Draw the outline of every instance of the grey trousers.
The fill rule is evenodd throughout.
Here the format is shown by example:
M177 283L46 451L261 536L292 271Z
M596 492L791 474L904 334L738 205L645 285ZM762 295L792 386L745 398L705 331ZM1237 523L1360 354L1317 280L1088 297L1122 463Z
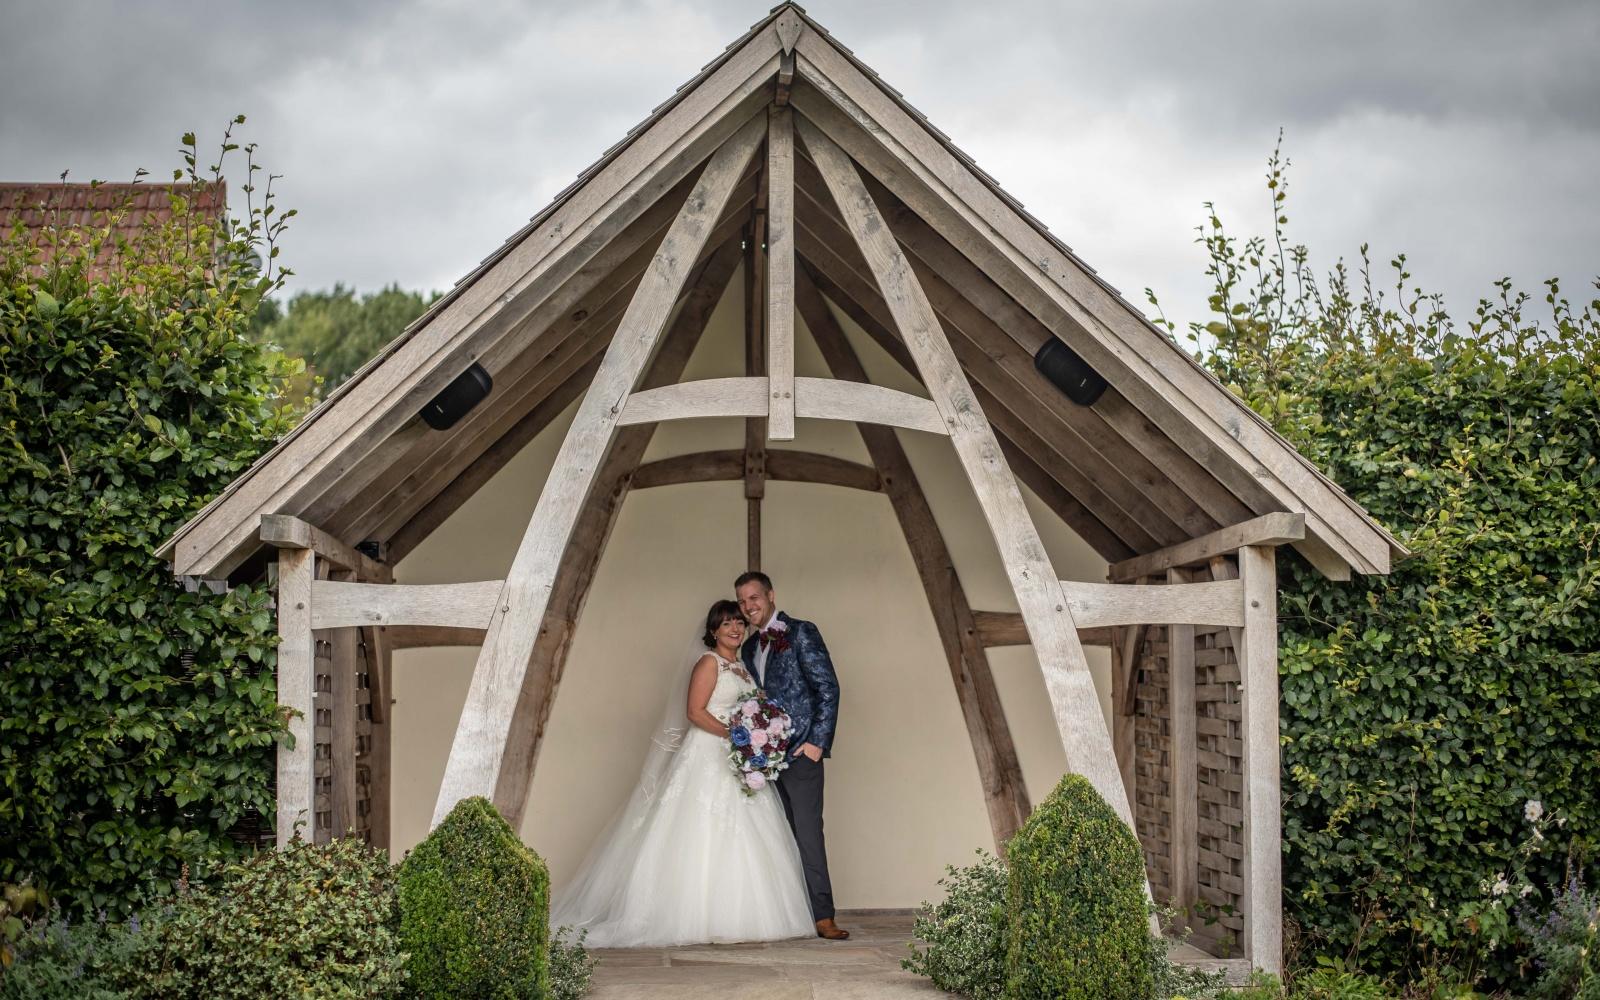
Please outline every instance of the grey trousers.
M830 919L835 916L823 831L824 766L822 761L814 762L804 755L795 755L777 783L780 798L800 852L804 874L814 920Z

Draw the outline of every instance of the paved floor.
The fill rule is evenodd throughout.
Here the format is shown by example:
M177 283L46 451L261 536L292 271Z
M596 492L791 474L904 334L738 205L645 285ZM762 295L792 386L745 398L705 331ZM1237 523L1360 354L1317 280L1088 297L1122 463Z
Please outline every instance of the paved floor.
M757 944L698 946L658 949L595 950L599 961L588 1000L686 1000L725 995L755 996L765 1000L888 1000L945 997L925 979L899 969L899 960L906 956L912 918L905 915L840 915L840 923L853 933L844 943L810 939Z
M589 1000L683 1000L720 996L754 996L766 1000L899 1000L904 997L925 1000L946 996L923 978L901 970L899 961L907 955L913 919L909 914L840 914L839 923L853 933L847 942L830 942L815 938L771 943L593 951L599 959ZM1172 953L1174 959L1215 968L1221 966L1188 946L1178 946Z

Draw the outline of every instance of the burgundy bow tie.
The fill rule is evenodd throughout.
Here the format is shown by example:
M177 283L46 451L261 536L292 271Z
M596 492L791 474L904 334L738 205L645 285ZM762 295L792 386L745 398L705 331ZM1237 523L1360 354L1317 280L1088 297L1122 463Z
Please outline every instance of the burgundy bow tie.
M783 638L783 632L772 629L767 629L759 633L759 644L762 649L766 649L769 644L773 644L781 642Z

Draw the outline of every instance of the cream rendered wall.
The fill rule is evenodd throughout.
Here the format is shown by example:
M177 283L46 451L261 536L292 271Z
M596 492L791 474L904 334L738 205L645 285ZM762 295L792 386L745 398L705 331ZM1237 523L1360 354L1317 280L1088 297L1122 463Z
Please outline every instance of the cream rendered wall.
M808 484L768 483L764 509L763 561L784 611L817 622L830 648L843 690L834 754L827 766L826 827L836 902L841 908L908 907L939 893L935 884L946 863L964 863L978 846L993 847L971 748L922 588L888 500L881 495ZM726 595L745 562L745 503L739 482L669 486L628 497L593 584L553 710L521 834L550 864L557 892L627 796L669 686L682 683L686 665L679 661L711 602ZM406 650L395 655L394 844L402 852L424 837L477 649ZM530 444L448 522L396 568L403 584L502 578L507 571L569 420L571 411ZM1016 610L987 526L947 440L918 432L900 431L976 609ZM1048 793L1065 769L1065 760L1031 648L991 650L991 661L1033 801ZM685 379L743 374L741 278L735 276L690 364ZM1103 581L1106 563L1031 496L1026 497L1058 573L1072 579ZM667 423L658 430L647 459L743 445L742 420ZM793 447L868 461L853 424L801 419ZM864 334L844 321L874 380L910 391L917 388ZM799 336L797 374L828 375L809 335ZM1088 652L1105 712L1109 712L1109 661L1103 649Z

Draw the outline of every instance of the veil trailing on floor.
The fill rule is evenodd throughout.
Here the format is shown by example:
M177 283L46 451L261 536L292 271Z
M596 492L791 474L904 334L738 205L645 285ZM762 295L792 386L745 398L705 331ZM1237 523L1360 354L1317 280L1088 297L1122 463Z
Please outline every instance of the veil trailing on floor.
M560 928L564 916L610 912L618 901L614 898L627 886L614 877L637 853L659 797L666 791L674 764L692 727L687 717L688 686L695 664L709 652L698 632L674 659L676 678L668 684L664 705L652 730L637 782L624 806L611 817L601 836L557 899L551 913L551 928Z

